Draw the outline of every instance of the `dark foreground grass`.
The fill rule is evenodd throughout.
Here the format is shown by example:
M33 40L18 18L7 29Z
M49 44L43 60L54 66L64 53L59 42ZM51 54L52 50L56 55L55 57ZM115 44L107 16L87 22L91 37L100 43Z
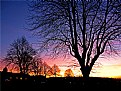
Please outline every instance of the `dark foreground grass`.
M99 78L91 77L87 79L85 79L81 77L55 77L57 78L53 77L55 78L50 78L38 79L20 80L16 80L2 81L1 84L1 91L70 91L68 90L75 91L87 91L85 90L93 91L91 90L98 91L103 91L107 90L109 91L110 89L115 91L121 91L121 79L105 78Z

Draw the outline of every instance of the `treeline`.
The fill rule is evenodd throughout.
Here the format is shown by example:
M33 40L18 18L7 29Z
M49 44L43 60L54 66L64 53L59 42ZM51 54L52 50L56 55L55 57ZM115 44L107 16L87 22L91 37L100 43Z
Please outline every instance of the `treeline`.
M5 64L6 65L5 68L6 70L10 65L12 69L12 70L16 70L21 73L24 74L36 75L51 76L57 77L58 76L63 76L60 74L60 70L61 71L59 67L55 64L51 67L45 62L43 62L41 57L39 56L38 55L37 49L36 51L29 43L24 36L20 38L19 38L16 40L11 44L10 43L10 48L8 49L7 54L3 61ZM65 70L64 76L74 76L74 74L71 69L66 69L68 70Z

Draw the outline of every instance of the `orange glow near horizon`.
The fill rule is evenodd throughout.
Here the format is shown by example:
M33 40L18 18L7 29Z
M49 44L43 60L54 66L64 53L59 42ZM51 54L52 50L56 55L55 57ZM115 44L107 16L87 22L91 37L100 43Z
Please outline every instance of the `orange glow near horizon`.
M115 60L110 58L109 60L103 59L104 60L100 59L98 61L102 62L102 67L100 68L95 68L96 72L95 73L91 72L90 75L90 77L102 77L117 78L121 78L121 58L120 57L116 59ZM47 64L52 67L54 64L58 65L61 71L60 72L61 76L64 77L64 74L65 70L69 69L70 68L71 68L73 72L75 77L83 76L82 75L80 69L79 71L80 67L73 68L69 67L66 67L70 64L67 62L72 60L70 59L64 60L58 59L52 60L48 60L46 59ZM2 70L4 66L5 65L0 64L0 68L1 72ZM18 71L11 71L16 73ZM110 60L112 61L109 61Z
M118 58L117 56L112 58L111 55L110 57L104 58L100 58L96 61L99 62L102 64L102 67L98 68L93 68L97 71L95 73L91 72L90 75L90 77L104 77L115 78L120 77L121 79L121 57L119 56ZM62 65L69 65L68 61L70 61L74 58L70 59L72 58L65 60L62 61L61 59L54 60L52 61L53 60L49 61L50 60L46 61L46 62L51 65L55 64L55 63L59 66L61 67L59 67L61 70L60 74L63 76L64 76L65 69L66 70L70 67L65 67ZM78 76L82 76L80 69L80 67L76 67L78 68L73 69L75 68L72 68L73 73L74 71L74 75L75 77ZM60 66L61 65L63 66Z
M98 73L90 74L90 75L98 77L103 77L116 78L120 77L121 79L121 64L119 65L106 65L101 68Z

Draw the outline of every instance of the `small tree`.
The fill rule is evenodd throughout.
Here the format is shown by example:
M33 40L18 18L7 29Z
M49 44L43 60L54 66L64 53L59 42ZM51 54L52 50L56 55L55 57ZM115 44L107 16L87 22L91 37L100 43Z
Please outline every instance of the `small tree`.
M29 67L32 63L33 57L36 53L36 52L29 43L26 39L27 38L23 37L22 38L15 40L10 46L9 50L7 52L6 58L4 60L8 65L12 63L18 66L20 71L20 73L22 73L27 74L29 69Z
M42 74L45 76L49 75L48 71L52 68L45 62L43 62L42 67Z
M8 71L7 67L3 68L3 72L2 70L3 73L7 73Z
M55 63L48 72L51 77L53 74L56 78L56 76L60 76L60 69L59 68Z
M32 58L34 59L31 61L30 69L29 67L30 71L30 72L34 72L35 75L39 75L40 74L41 75L43 63L42 65L42 59L36 56Z
M64 74L64 77L74 77L74 74L72 70L71 69L67 69Z

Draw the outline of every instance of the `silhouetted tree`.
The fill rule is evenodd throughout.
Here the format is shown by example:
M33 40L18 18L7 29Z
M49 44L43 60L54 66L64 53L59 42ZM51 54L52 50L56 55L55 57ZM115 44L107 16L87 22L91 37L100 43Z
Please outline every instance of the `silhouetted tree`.
M48 71L52 68L45 62L43 62L42 67L42 74L45 76L49 75Z
M59 75L60 71L59 67L55 64L52 66L52 72L56 78L57 75Z
M30 72L34 72L35 75L39 75L40 74L41 75L43 63L42 65L42 59L39 57L35 56L35 58L34 56L31 62L30 69L29 67L30 71Z
M7 67L3 68L3 73L7 73L8 71Z
M59 68L55 63L48 72L51 77L53 74L56 78L56 76L60 76L60 69Z
M108 52L111 48L111 52L112 52L116 51L114 47L117 42L121 40L121 0L56 0L58 1L52 0L39 0L35 1L32 1L32 3L30 3L30 10L31 14L29 20L30 26L30 30L33 30L40 36L42 44L41 49L45 50L46 49L52 54L55 56L59 54L70 53L71 55L77 59L81 67L81 71L83 75L83 77L89 77L90 72L95 62L99 57L100 55L108 50Z
M1 75L1 82L5 80L7 77L8 79L8 73L7 73L8 71L7 67L4 67Z
M20 71L20 73L22 73L27 74L29 69L29 67L32 63L33 57L36 53L36 52L28 42L25 37L21 37L21 38L14 41L10 46L10 48L7 52L6 58L4 60L8 65L12 63L18 66Z
M74 74L72 70L71 69L67 69L64 74L64 77L74 77Z

